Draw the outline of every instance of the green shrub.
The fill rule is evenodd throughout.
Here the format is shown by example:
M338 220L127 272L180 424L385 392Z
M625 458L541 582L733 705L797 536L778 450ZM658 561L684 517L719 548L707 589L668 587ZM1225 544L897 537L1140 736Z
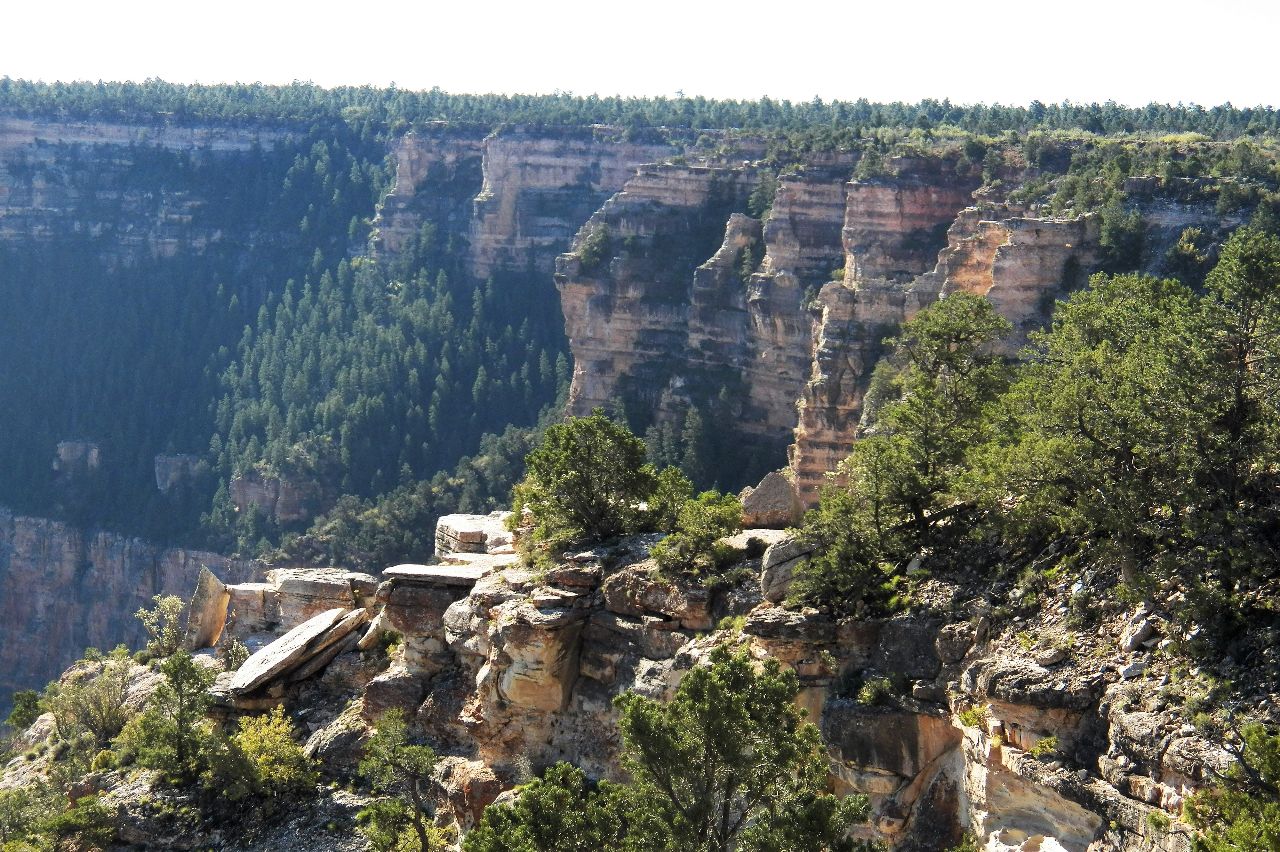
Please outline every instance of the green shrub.
M1280 786L1280 733L1272 733L1259 724L1248 724L1241 729L1239 742L1232 747L1237 763L1218 785L1196 793L1184 802L1184 817L1201 832L1197 845L1202 852L1272 852L1280 835L1280 798L1276 795Z
M41 713L39 695L35 690L20 690L12 695L12 709L4 723L6 727L14 731L24 731L34 723Z
M1058 738L1054 735L1050 735L1039 739L1027 752L1031 757L1040 758L1056 753L1058 745Z
M91 734L95 746L104 747L119 734L132 715L125 703L133 665L128 657L113 656L95 664L81 663L71 678L50 686L43 701L44 709L53 714L57 734L65 743L75 740L83 733Z
M988 719L988 709L982 705L975 705L961 710L958 717L963 726L977 728L984 730Z
M394 849L407 840L417 843L420 850L444 850L446 840L431 822L429 810L430 781L436 762L436 754L430 747L412 742L403 711L397 708L387 712L376 722L374 734L365 745L364 756L357 767L360 775L367 779L375 791L395 794L398 798L386 804L377 803L358 814L362 831L372 844L383 844L378 848ZM405 838L410 829L413 835Z
M871 706L876 706L881 704L893 694L892 684L889 678L872 678L864 682L857 692L856 699L858 703Z
M314 787L318 779L314 761L306 756L295 739L293 726L279 706L268 713L258 716L246 717L239 720L239 729L231 736L231 744L252 766L254 787L258 793L277 797L305 793Z
M742 502L734 495L708 491L685 503L679 510L675 531L653 547L652 556L663 571L689 573L700 576L714 574L734 556L732 548L717 543L719 539L731 535L741 528Z
M230 642L221 648L221 657L226 671L237 671L249 657L250 653L246 645L238 639L233 638Z
M594 272L611 252L611 232L607 225L602 223L592 226L579 245L577 251L580 264L580 270L585 273Z
M154 657L168 657L179 649L183 633L181 623L185 605L181 599L173 595L157 595L153 597L154 606L150 609L141 608L134 614L142 623L150 638L146 650Z
M115 816L93 796L86 796L79 799L69 808L46 819L40 828L46 833L61 841L74 841L75 846L82 849L105 849L116 839Z

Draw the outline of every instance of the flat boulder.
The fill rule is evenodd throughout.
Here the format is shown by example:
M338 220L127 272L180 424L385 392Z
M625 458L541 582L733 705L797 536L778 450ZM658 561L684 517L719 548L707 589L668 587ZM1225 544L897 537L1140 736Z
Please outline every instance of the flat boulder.
M315 644L350 613L350 609L334 608L314 616L291 630L275 641L251 655L236 672L229 688L233 694L249 693L288 671L314 654Z
M467 588L474 586L478 580L491 570L491 566L466 564L458 565L437 565L401 564L383 569L383 580L392 580L431 586L445 586Z

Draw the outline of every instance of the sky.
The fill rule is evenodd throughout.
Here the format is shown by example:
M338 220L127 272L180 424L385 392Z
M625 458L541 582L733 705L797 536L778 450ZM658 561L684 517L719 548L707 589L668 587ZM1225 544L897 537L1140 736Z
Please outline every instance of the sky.
M1274 42L1280 6L1270 0L1108 0L993 2L917 0L769 0L650 0L628 3L605 0L448 0L361 2L357 0L221 0L199 3L180 0L65 0L57 4L14 0L6 4L0 76L46 80L146 80L285 83L305 79L324 86L351 84L465 92L552 93L649 96L686 94L722 98L919 100L948 98L957 103L1097 102L1280 105Z

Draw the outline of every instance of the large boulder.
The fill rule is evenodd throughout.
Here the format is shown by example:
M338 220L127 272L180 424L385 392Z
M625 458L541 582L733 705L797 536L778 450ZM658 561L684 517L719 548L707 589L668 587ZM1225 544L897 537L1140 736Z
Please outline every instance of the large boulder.
M781 529L797 525L801 520L803 509L792 481L781 472L775 471L766 475L757 487L744 489L740 496L743 504L743 514L742 527L747 528L768 528Z
M760 581L761 593L764 599L772 603L781 603L788 595L795 571L807 563L814 550L814 546L798 538L787 538L770 545L765 551L762 559Z
M706 589L695 581L676 581L659 576L651 563L640 563L613 574L604 583L602 589L606 609L617 614L632 616L659 615L667 619L678 622L681 627L691 630L705 630L711 627L709 594Z
M192 651L213 646L218 642L227 619L230 596L226 586L205 566L201 566L195 592L189 604L184 643L185 648Z

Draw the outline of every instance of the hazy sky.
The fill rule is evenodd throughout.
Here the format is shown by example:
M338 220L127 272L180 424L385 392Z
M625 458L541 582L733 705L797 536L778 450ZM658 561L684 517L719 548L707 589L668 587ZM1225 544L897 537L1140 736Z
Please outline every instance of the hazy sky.
M135 0L47 3L13 0L5 8L0 76L46 80L163 78L171 81L364 84L454 91L648 95L701 94L710 97L754 98L912 100L950 97L954 102L1104 101L1254 105L1280 104L1275 41L1280 12L1274 0L1208 2L1108 0L994 2L882 0L736 2L579 0L370 2L319 0Z

